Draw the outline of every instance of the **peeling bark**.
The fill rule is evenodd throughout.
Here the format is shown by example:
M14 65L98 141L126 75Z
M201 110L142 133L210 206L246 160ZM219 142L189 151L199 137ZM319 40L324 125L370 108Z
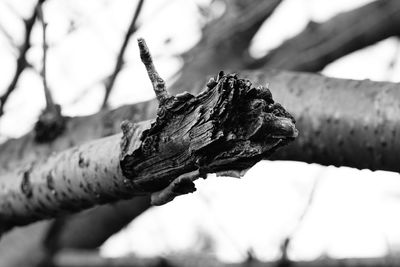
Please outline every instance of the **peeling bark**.
M274 102L268 89L260 87L254 88L249 80L238 79L236 75L225 75L221 72L217 79L208 85L207 89L196 96L186 93L165 99L160 104L155 120L133 124L125 121L121 126L123 133L121 141L121 134L103 138L40 160L34 161L25 167L1 174L0 183L0 223L7 229L17 225L24 225L42 219L54 217L70 212L75 212L95 205L152 193L165 190L170 201L170 184L178 185L177 195L195 191L192 181L181 178L188 173L197 170L200 177L205 177L207 173L231 170L241 171L250 167L260 160L268 157L278 148L293 140L297 135L293 119L280 104ZM157 199L166 202L165 198Z
M257 69L262 68L272 68L305 71L313 72L322 70L328 64L346 55L392 36L398 36L400 32L400 2L396 0L378 0L351 11L342 13L323 23L310 22L304 30L296 36L286 41L277 48L271 51L265 56L252 62L245 67L253 68Z

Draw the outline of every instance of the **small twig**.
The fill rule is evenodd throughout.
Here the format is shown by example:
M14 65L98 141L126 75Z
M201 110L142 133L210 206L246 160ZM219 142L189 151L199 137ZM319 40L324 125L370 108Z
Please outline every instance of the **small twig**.
M5 92L0 98L0 118L4 112L4 107L9 96L15 89L20 76L24 70L29 64L27 63L26 56L27 52L31 46L30 40L31 34L37 15L37 7L41 5L45 0L39 0L36 5L30 18L24 20L25 30L24 42L19 49L19 55L17 59L17 64L15 74L7 88Z
M150 80L152 84L157 98L160 104L162 104L165 100L169 98L170 96L166 89L165 83L156 70L154 65L152 59L151 55L144 39L142 38L138 38L138 44L140 52L140 56L142 61L145 66Z
M18 46L14 39L8 31L0 24L0 32L4 33L3 34L9 42L12 48L17 48Z
M46 73L47 51L48 47L46 41L46 33L47 23L45 22L42 8L41 4L37 6L37 16L42 26L42 40L43 58L42 69L40 73L43 83L43 88L46 101L46 107L43 111L35 125L35 140L38 142L48 142L53 140L57 137L64 131L65 127L65 119L61 113L61 107L55 103L48 87Z
M393 77L394 78L393 76L395 68L398 62L398 57L400 50L400 41L397 37L396 41L395 50L393 56L390 61L387 68L386 75L386 80L390 81Z
M38 5L38 9L37 14L38 12L38 18L41 23L42 27L42 42L43 58L42 69L40 73L40 74L42 78L43 86L46 102L46 109L51 110L49 109L54 109L55 104L52 97L51 93L48 87L46 73L47 52L48 47L46 41L46 35L47 23L45 22L42 7L42 5Z
M139 0L135 10L134 15L125 36L119 52L114 70L110 77L106 80L105 91L105 96L103 101L102 108L103 109L107 108L108 102L109 97L115 83L116 79L117 76L123 67L124 63L124 55L129 42L130 38L134 33L137 29L136 23L142 8L144 1L145 0Z
M313 186L309 194L309 197L305 207L302 213L299 218L295 227L284 239L281 245L281 258L280 258L278 266L282 267L285 266L289 266L291 262L288 256L288 250L293 239L298 230L301 226L313 203L317 189L322 177L321 173L319 173L315 179Z

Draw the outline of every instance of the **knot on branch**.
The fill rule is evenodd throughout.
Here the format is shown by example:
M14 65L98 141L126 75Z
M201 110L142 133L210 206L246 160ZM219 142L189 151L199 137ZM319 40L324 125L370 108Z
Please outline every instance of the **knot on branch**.
M64 132L66 125L67 118L61 114L61 107L57 103L52 106L48 107L44 109L34 127L35 137L35 142L41 143L50 142L54 140Z

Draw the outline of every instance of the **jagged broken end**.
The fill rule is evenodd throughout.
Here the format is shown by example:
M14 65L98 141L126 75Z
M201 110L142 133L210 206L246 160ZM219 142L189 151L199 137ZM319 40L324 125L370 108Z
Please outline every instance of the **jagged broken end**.
M296 138L298 132L295 127L295 120L279 103L275 103L268 88L260 86L255 88L249 80L239 78L236 74L225 74L221 71L215 78L210 80L205 90L195 97L187 92L168 99L159 107L156 119L149 128L141 133L140 144L129 144L132 149L122 151L120 164L124 175L143 191L151 193L169 189L168 199L173 196L171 186L178 177L196 171L191 180L216 172L241 174L260 160L267 158L277 149L287 144ZM124 132L134 136L133 130L126 129L126 123Z

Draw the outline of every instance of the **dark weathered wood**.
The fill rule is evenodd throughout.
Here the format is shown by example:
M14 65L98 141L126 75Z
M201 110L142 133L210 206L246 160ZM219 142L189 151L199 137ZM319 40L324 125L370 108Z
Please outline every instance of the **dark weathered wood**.
M0 169L4 167L10 169L19 162L28 162L39 157L46 157L53 152L61 151L70 147L78 145L88 141L113 134L120 130L119 125L123 119L128 119L134 122L150 119L155 117L157 102L153 100L137 104L121 107L113 111L103 111L91 116L68 118L65 129L63 134L48 144L36 144L33 133L29 133L23 137L15 140L11 140L0 146ZM210 63L209 59L205 58L207 53L214 50L218 47L224 47L221 51L235 51L235 57L222 56L222 53L218 53L222 57L215 58L218 63L211 69L206 66L207 72L215 72L225 67L219 63L226 63L225 68L234 66L228 60L246 57L247 47L254 35L262 24L272 13L282 0L252 0L244 1L227 1L227 9L223 16L208 24L203 30L203 35L208 36L212 33L216 38L221 37L220 41L205 40L205 42L211 45L208 50L198 49L186 55L185 58L193 63L192 73L196 73L201 64L205 62ZM134 219L133 207L128 211L123 211L129 206L118 203L111 207L95 207L90 216L85 213L87 219L83 225L80 214L68 219L68 223L63 224L67 231L59 230L60 242L53 240L61 248L64 244L68 247L88 247L95 248L108 238L101 233L105 230L95 231L102 228L91 227L92 217L109 225L117 223L118 227L106 229L120 229L123 225L120 218L124 218L128 222L127 213ZM90 244L90 240L74 233L83 229L87 224L86 232L103 237ZM203 83L205 78L202 74L200 80L194 80L179 88L185 90L193 90L195 84ZM133 200L130 205L138 207L136 215L143 211L143 203ZM114 213L109 214L103 211L113 209ZM201 55L197 58L193 58L192 55ZM235 42L230 41L233 36ZM0 257L2 255L0 246ZM38 244L37 248L42 247Z
M226 171L240 172L252 166L260 160L268 157L278 148L293 140L297 135L292 116L279 104L274 102L269 89L261 87L254 88L249 80L240 79L235 75L225 75L221 72L216 79L209 83L206 89L197 96L186 93L160 101L156 119L135 124L125 121L121 126L123 132L122 139L120 134L100 139L46 158L33 161L24 167L0 174L0 223L8 229L16 225L24 225L42 219L54 217L70 212L75 212L94 205L107 203L136 196L155 193L156 204L163 204L172 200L174 196L195 191L193 179L205 177L207 173ZM188 176L188 172L197 174Z
M269 71L263 73L249 72L248 77L260 84L270 83L273 90L274 98L285 106L298 119L297 126L301 133L297 140L274 155L273 159L285 159L362 168L380 169L390 171L399 171L399 166L396 161L397 157L392 155L400 155L400 144L397 137L400 130L396 115L400 106L399 85L395 83L364 81L328 78L321 75L282 71ZM72 144L78 144L117 131L122 118L137 121L143 118L155 117L158 103L155 99L150 101L121 107L113 111L103 112L90 116L72 118L68 120L66 133L48 145L35 145L32 141L32 133L20 139L12 140L0 146L0 162L6 164L11 169L16 168L18 160L27 163L37 157L44 157L49 156L52 150L57 151L65 149ZM124 216L124 209L128 209L129 205L123 205L108 217L99 206L99 213L103 214L101 220L106 221L111 225L113 221L119 220L117 214ZM73 244L79 247L79 242L85 243L85 249L89 246L80 236L71 234L61 234L68 244ZM96 241L93 246L98 246L100 241ZM135 200L131 200L131 205L135 205ZM75 231L71 224L71 233ZM76 229L81 224L74 224ZM197 91L193 86L192 91ZM358 108L356 113L353 108Z

